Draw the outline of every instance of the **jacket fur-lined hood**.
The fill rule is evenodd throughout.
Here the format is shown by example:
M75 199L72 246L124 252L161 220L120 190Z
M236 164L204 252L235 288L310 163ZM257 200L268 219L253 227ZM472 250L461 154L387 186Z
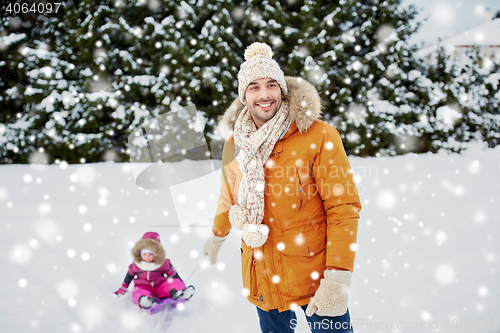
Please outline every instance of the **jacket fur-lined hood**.
M138 241L132 249L131 251L133 256L133 261L139 264L142 260L140 253L142 249L147 248L151 250L156 253L154 264L158 265L162 265L166 259L166 255L163 246L157 241L153 239L149 238L145 238Z
M310 128L314 121L320 119L322 112L322 106L320 97L315 87L310 83L302 78L290 77L285 77L288 93L283 100L287 102L289 106L289 118L296 123L300 133L306 132ZM231 105L220 118L218 126L218 132L225 140L229 140L232 136L236 120L245 106L237 97Z

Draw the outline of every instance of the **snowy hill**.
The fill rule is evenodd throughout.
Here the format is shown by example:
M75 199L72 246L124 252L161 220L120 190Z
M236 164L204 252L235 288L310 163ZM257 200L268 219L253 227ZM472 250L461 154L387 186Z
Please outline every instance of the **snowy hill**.
M500 48L500 39L499 35L500 31L500 19L494 19L483 24L465 31L457 35L444 40L443 40L442 44L451 44L457 47L471 47L475 45L483 47L493 47Z
M482 24L445 39L441 41L436 45L425 48L419 51L419 55L423 56L436 51L439 47L443 47L450 53L456 50L463 50L461 51L469 50L476 46L480 49L483 54L487 54L494 57L500 57L500 19L493 19Z
M259 332L256 309L243 297L240 268L239 232L233 231L221 251L218 264L211 267L206 259L187 283L196 285L197 293L183 309L174 309L150 316L138 309L130 299L130 293L118 299L111 294L120 286L131 260L130 247L147 231L158 231L168 255L184 280L202 260L201 249L210 232L210 221L181 228L178 223L173 201L168 191L140 190L135 184L129 164L102 164L37 166L33 165L5 165L0 167L0 218L1 224L0 263L3 272L0 293L0 327L8 332ZM435 332L438 326L440 332L500 332L500 282L499 261L500 213L498 181L500 174L500 147L493 150L473 149L461 155L436 154L410 155L387 158L351 158L363 204L358 235L358 250L349 301L355 332Z

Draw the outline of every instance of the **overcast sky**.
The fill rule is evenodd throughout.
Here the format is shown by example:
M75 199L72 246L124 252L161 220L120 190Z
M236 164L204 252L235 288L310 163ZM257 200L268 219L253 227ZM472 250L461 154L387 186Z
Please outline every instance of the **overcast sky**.
M415 43L425 42L428 45L434 45L439 37L444 39L481 24L483 12L485 8L490 8L494 13L500 9L500 0L460 0L456 1L446 0L403 0L402 3L406 6L413 4L417 7L418 12L420 13L418 18L421 20L428 18L421 28L419 32L410 40Z

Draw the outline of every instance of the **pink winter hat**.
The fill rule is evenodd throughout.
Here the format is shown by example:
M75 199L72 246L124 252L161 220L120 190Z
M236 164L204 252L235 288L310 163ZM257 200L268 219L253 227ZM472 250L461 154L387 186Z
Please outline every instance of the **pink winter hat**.
M161 244L160 239L160 237L158 233L154 232L146 232L141 239L147 239L147 238L155 240L159 243Z
M257 42L251 44L246 50L244 56L246 61L241 64L239 73L238 74L238 93L240 101L244 104L243 100L245 95L246 89L250 83L256 80L266 78L274 79L280 86L283 94L287 95L287 88L283 71L280 68L277 62L271 58L273 54L271 48L267 44Z

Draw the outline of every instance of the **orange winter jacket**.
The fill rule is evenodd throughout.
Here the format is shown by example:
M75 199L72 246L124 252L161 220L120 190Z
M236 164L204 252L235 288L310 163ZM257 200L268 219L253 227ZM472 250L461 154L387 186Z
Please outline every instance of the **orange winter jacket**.
M320 119L321 111L320 98L314 87L305 80L287 77L286 81L289 92L286 101L289 105L289 116L292 122L288 130L277 143L265 165L266 185L263 223L269 227L269 235L264 245L258 248L251 248L242 241L241 252L243 284L248 294L248 300L263 310L277 309L281 312L296 306L308 304L319 286L324 271L328 265L353 271L358 218L361 207L350 165L337 130ZM223 170L221 191L213 231L217 236L224 236L232 229L227 212L236 203L242 174L234 157L234 142L231 135L237 117L244 106L237 98L224 114L219 124L221 134L228 133L223 153Z

